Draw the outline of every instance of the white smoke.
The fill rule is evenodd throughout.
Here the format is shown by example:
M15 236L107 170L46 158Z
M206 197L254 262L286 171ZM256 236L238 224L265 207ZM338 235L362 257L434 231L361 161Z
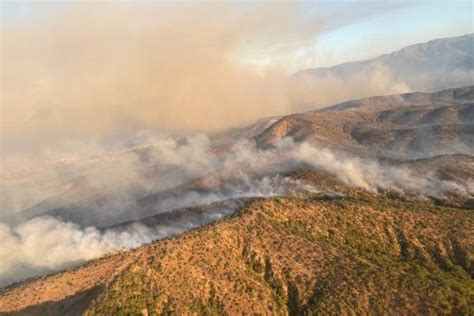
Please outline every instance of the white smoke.
M406 167L383 165L375 161L362 160L355 157L344 157L324 148L317 148L305 143L295 144L296 148L292 151L294 158L307 163L315 168L323 170L335 176L347 184L353 186L376 192L378 189L389 190L400 194L421 195L444 198L445 194L451 193L463 196L469 196L474 194L472 180L462 184L451 181L439 179L435 174L434 171L422 176L415 174L414 171Z
M235 211L237 205L227 203L216 211L210 211L199 216L189 216L183 220L178 219L171 224L157 225L150 227L137 223L133 223L117 229L113 228L101 230L93 226L83 228L77 224L48 216L35 217L16 226L11 226L0 223L0 286L29 277L60 270L77 265L115 251L135 248L145 243L177 234L190 229L231 214ZM194 191L186 193L178 199L165 200L160 204L162 209L185 207L212 203L230 198L261 197L276 196L286 194L295 194L303 190L314 192L314 188L309 185L278 176L254 180L244 175L243 182L237 186L233 185L225 185L220 192L202 194Z
M110 202L85 211L86 224L43 215L39 217L23 216L24 212L16 209L15 213L21 219L15 223L0 224L0 285L79 264L117 250L134 248L146 243L180 232L232 213L236 208L224 206L217 211L207 213L200 217L186 217L171 224L148 226L134 223L120 229L98 229L96 225L111 225L177 209L239 198L292 195L307 191L313 192L325 189L277 175L304 165L308 165L331 175L348 185L376 192L381 189L404 194L441 197L448 193L469 196L473 196L473 182L459 183L438 179L434 173L421 176L408 168L383 164L316 147L308 143L295 143L291 138L285 138L273 147L265 150L258 148L254 142L245 140L236 143L226 152L216 153L206 135L197 135L187 138L153 137L146 140L147 146L91 157L87 160L75 158L70 160L68 164L52 164L54 172L48 172L45 179L54 175L58 177L52 182L65 183L75 177L85 177L94 192L102 192L110 198ZM63 203L70 202L79 196L86 199L92 197L81 191L77 194L63 192ZM140 206L138 200L157 193L159 197L146 206ZM39 192L42 188L41 176L36 183L29 185ZM22 191L20 186L9 188L18 195Z
M50 217L38 217L12 228L4 224L0 224L0 284L4 286L5 282L13 281L47 272L55 271L102 256L114 250L135 248L158 237L146 227L139 225L130 225L127 231L118 233L113 231L100 232L96 227L81 228L79 225Z

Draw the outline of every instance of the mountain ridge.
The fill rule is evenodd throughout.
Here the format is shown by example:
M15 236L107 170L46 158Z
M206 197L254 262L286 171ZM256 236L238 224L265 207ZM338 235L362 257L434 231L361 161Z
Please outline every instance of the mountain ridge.
M469 313L467 294L472 285L469 275L473 273L467 254L473 242L468 233L473 224L472 212L436 207L428 203L418 202L401 203L390 199L366 199L362 197L313 197L299 198L286 197L254 199L229 219L203 226L174 237L94 261L84 266L61 273L24 282L2 290L0 294L0 310L6 314L18 312L23 314L47 312L51 315L75 311L90 315L109 313L176 313L231 313L259 312L263 314L313 312L336 314L352 311L362 312L390 310L399 313ZM91 295L83 295L82 276L89 269L100 273L85 286ZM35 305L28 304L29 290L36 287ZM445 235L451 235L449 244L442 241ZM83 309L70 308L70 300ZM373 223L369 231L365 224L366 220ZM112 266L117 267L112 275L107 268ZM435 231L439 242L430 239ZM66 289L52 292L50 288ZM392 271L388 276L385 269Z
M370 58L345 62L336 64L330 66L322 67L308 68L299 71L314 70L324 69L326 70L331 68L340 66L343 67L349 64L358 63L365 63L374 59L398 54L401 52L408 50L416 50L417 47L432 44L438 44L436 43L455 41L459 39L463 39L473 37L474 33L469 33L461 35L452 37L436 38L428 41L411 44L399 49L392 52L386 53Z
M369 152L388 156L396 154L400 157L422 158L428 153L432 156L447 153L459 153L472 154L474 147L474 86L469 86L453 89L448 89L433 93L422 93L418 92L396 95L370 97L341 103L321 109L283 116L259 134L253 136L257 143L263 147L268 146L286 137L291 137L297 141L306 141L323 146L354 151L360 153Z
M311 68L298 71L292 78L297 79L303 77L325 77L332 76L343 79L356 76L356 74L366 72L375 67L381 66L387 68L395 80L406 83L411 90L420 91L432 91L469 85L474 84L474 33L469 33L461 36L436 39L427 42L410 45L391 53L364 60L344 63L329 67Z

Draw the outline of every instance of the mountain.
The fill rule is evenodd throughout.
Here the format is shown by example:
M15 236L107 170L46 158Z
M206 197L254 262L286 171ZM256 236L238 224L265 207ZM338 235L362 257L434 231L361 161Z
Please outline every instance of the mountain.
M344 82L353 78L367 78L366 74L370 73L377 69L385 69L394 81L404 84L410 91L432 91L470 85L474 85L474 34L468 34L463 36L437 39L424 43L408 46L392 53L383 55L369 60L345 63L330 67L301 70L294 75L295 80L330 78Z
M322 194L250 199L232 216L179 235L132 250L110 255L74 269L12 285L0 291L0 310L3 315L74 315L78 314L93 315L111 314L174 315L190 314L207 315L241 314L286 315L391 313L398 314L473 314L472 306L469 302L473 287L472 278L474 274L472 256L474 220L472 210L444 207L429 201L404 201L348 188L347 195L341 196ZM291 177L343 186L320 173L307 171L291 173Z
M259 145L264 147L273 144L286 137L291 137L297 141L307 141L318 145L378 156L395 156L401 158L418 158L455 153L472 155L474 151L474 86L470 86L431 93L410 93L398 95L371 97L359 100L350 101L321 109L303 113L299 113L283 116L262 132L253 136Z

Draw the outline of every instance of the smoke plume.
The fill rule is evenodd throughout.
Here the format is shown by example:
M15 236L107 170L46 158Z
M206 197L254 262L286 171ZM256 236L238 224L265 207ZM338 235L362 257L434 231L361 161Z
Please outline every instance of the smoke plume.
M253 141L244 140L234 144L228 152L216 153L205 135L190 136L184 139L162 136L150 138L148 144L127 150L94 156L88 159L75 158L67 162L50 164L51 171L38 177L38 182L29 183L16 174L19 185L30 186L29 191L23 191L16 187L7 192L38 192L29 203L36 204L36 208L10 210L16 219L0 225L0 283L4 284L27 277L66 268L117 250L134 248L144 243L172 235L232 213L237 207L223 202L233 199L261 196L293 195L303 192L317 192L326 190L306 183L275 175L305 165L329 174L348 185L375 192L381 189L401 194L442 197L449 193L467 196L474 195L474 186L470 183L459 183L438 179L433 173L421 177L408 168L391 166L338 153L306 143L296 143L287 137L270 149L259 149ZM181 208L213 203L223 203L216 210L198 215L187 215L170 223L149 226L139 223L126 224L120 228L97 228L135 220ZM74 209L70 215L65 207L62 212L52 214L47 212L48 208L73 204L96 197L90 192L101 192L101 203L92 208L90 203L83 209ZM49 204L41 200L47 196L46 192L42 193L44 180L56 174L51 191L69 183L66 190L56 192ZM2 209L20 204L11 197L2 201ZM70 185L78 177L85 180L86 187L75 187ZM26 174L27 179L34 170Z
M182 3L178 4L141 2L133 3L82 2L67 4L51 10L47 4L36 4L35 10L43 13L18 23L2 23L2 112L2 168L20 164L25 157L46 156L58 151L69 152L76 142L90 139L101 142L122 138L141 130L148 129L172 132L203 131L208 132L245 124L265 116L279 115L328 104L344 99L372 94L383 94L406 90L402 83L393 82L387 69L376 69L356 80L359 84L350 89L354 83L328 78L317 82L319 89L307 88L314 87L311 81L289 88L288 78L294 71L294 59L301 68L310 57L310 48L321 31L354 20L357 16L340 18L334 12L334 16L322 18L316 14L309 14L307 6L297 3L260 3L246 4L216 3L202 4ZM376 12L358 12L362 17ZM294 88L298 93L295 99Z

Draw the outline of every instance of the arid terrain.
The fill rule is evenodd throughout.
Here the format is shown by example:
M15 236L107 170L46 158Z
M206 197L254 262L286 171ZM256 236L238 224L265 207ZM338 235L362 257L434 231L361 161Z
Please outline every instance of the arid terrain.
M435 93L409 93L400 95L371 97L359 100L350 101L314 111L294 114L276 119L272 118L261 122L266 128L262 131L257 128L253 128L256 132L253 136L260 146L265 146L276 142L286 137L291 137L297 141L306 141L319 145L362 153L369 153L375 156L391 156L407 158L426 157L440 155L446 153L463 153L472 154L474 146L473 134L474 122L474 87L470 86L462 88L445 90ZM267 122L272 124L267 127Z
M0 0L0 315L74 316L79 315L288 315L474 315L474 1L259 1L143 1Z
M287 176L325 184L346 194L336 195L309 193L303 195L268 198L254 198L246 201L234 215L191 231L132 250L110 255L74 269L12 285L2 290L0 297L0 308L5 315L19 312L23 315L36 314L64 315L84 313L88 315L154 314L286 314L295 315L308 314L387 313L395 315L404 314L472 314L473 272L473 238L474 220L472 209L440 206L434 200L408 201L395 197L352 189L324 174L308 171L296 171Z
M57 164L69 167L63 191L29 207L21 215L22 220L46 215L84 225L98 222L98 234L120 234L126 238L152 234L127 250L115 249L103 257L81 265L82 259L65 265L73 268L10 284L0 291L0 313L7 315L186 315L190 314L217 315L254 314L269 315L366 314L370 313L395 315L434 314L469 315L473 313L474 215L473 211L474 175L474 90L473 86L434 93L416 93L356 100L319 110L260 120L249 127L212 135L206 146L213 168L191 174L181 165L168 165L162 160L154 160L155 152L164 153L159 145L147 145L81 162L79 167L73 163ZM98 191L92 180L97 168L122 168L130 156L139 160L140 183L129 187L113 177L116 186ZM133 193L121 211L106 217L96 217L117 204L113 202L131 187ZM162 186L151 186L143 179L163 178L172 173L182 174L179 179ZM173 149L185 155L202 148L188 150L189 140ZM15 183L22 177L16 174L7 179ZM90 170L77 178L77 170ZM20 220L13 216L6 220L13 222ZM27 178L36 171L25 171Z

